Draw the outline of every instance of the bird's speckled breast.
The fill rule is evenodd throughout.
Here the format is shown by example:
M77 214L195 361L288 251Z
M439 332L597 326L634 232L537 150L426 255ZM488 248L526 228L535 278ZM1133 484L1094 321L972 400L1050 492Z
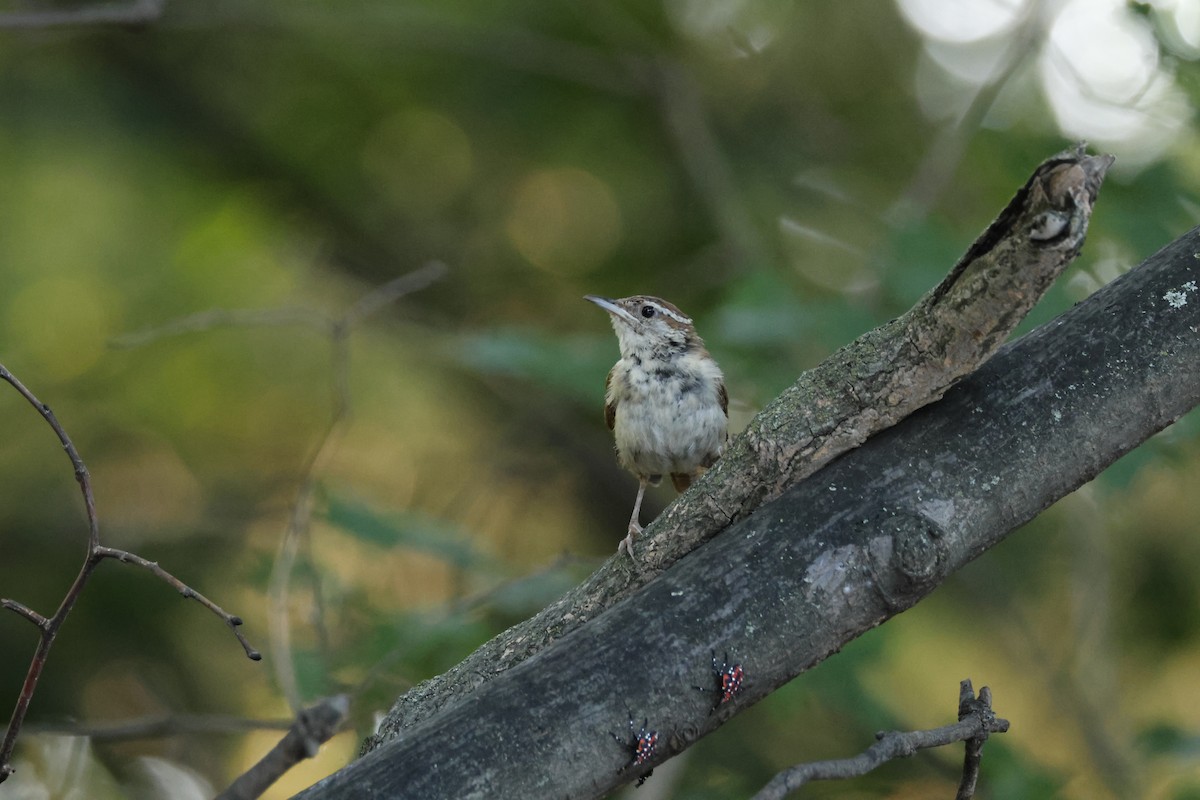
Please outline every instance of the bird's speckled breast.
M614 427L615 442L621 464L635 474L648 477L676 473L694 474L700 467L710 465L720 456L726 440L727 420L718 395L722 377L719 367L710 359L688 352L666 360L659 358L648 360L634 356L623 358L615 366L610 387L610 397L619 397Z

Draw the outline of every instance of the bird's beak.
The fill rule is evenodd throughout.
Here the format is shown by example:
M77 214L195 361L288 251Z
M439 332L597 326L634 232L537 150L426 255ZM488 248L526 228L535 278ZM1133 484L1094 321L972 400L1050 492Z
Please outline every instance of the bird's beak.
M594 295L586 295L584 299L594 303L612 315L631 323L637 321L630 313L610 299Z

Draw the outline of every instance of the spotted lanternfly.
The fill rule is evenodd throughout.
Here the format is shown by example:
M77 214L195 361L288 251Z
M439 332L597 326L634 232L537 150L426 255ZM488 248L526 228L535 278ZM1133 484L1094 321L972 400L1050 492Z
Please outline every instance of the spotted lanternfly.
M654 755L658 737L658 731L648 731L646 727L649 718L644 719L640 731L635 729L632 717L629 718L629 729L634 741L630 745L626 740L614 733L610 733L616 741L632 748L633 759L618 771L623 772L627 769L645 764ZM636 785L640 787L653 773L652 769L640 777Z
M719 685L715 690L702 687L694 687L702 691L716 691L719 695L718 700L711 711L716 711L721 705L731 700L741 690L745 675L741 664L729 664L727 652L724 657L724 661L718 662L713 651L712 656L712 671Z

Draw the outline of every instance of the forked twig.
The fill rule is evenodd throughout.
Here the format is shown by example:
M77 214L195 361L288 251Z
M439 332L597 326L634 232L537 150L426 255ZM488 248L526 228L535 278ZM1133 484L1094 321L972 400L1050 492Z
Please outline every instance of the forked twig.
M269 591L271 645L278 682L293 711L300 713L302 702L292 656L289 599L292 575L300 550L312 544L309 537L314 496L320 476L332 458L350 415L349 367L350 363L350 335L357 324L405 295L425 288L445 276L447 269L441 262L430 262L422 267L392 280L365 293L339 318L328 320L327 334L330 340L331 397L333 409L329 420L302 472L303 476L292 505L288 522L270 578ZM317 606L314 623L319 642L326 642L320 586L314 573L313 582L314 601Z
M807 763L791 767L778 773L752 800L779 800L811 781L859 777L893 759L910 756L920 749L937 747L961 741L967 742L963 773L955 800L969 800L973 797L978 778L981 748L990 734L1007 732L1010 722L996 717L991 706L991 691L983 686L977 699L970 680L960 682L958 722L934 729L905 732L881 732L876 734L877 742L860 754L849 758Z
M332 459L350 413L349 369L350 361L350 335L359 323L402 297L425 288L444 277L448 270L442 262L432 261L419 268L391 280L364 293L342 315L334 316L327 311L294 307L255 309L211 309L176 319L156 327L128 333L113 339L109 345L120 348L142 347L165 338L224 328L305 327L328 339L330 347L330 389L332 413L302 469L300 484L291 505L287 523L271 573L268 590L270 650L278 683L293 712L300 713L303 703L292 656L291 628L289 603L295 566L310 545L308 535L318 478ZM321 651L327 651L320 586L314 576L312 590L316 610L313 623Z
M10 610L32 623L39 630L39 640L0 749L0 784L12 773L11 756L51 648L63 623L78 600L87 582L100 563L108 558L139 566L151 572L180 592L186 598L195 599L222 619L231 629L249 658L260 661L262 655L250 645L238 629L243 619L224 611L221 607L174 576L156 563L129 552L103 546L100 541L99 526L89 472L70 438L48 405L42 402L8 369L0 364L0 379L8 383L37 410L55 432L71 462L84 499L89 532L86 554L81 568L54 614L47 618L16 600L0 599L0 607Z
M330 340L330 367L331 415L302 471L302 475L271 574L268 591L270 644L279 686L296 716L289 731L261 761L237 778L219 798L223 800L247 800L255 798L300 760L310 757L341 728L349 713L350 697L344 693L324 698L304 709L292 654L289 604L293 571L303 549L311 545L309 533L318 478L331 460L350 415L349 367L350 363L350 334L359 323L402 297L440 280L448 270L441 262L432 262L366 292L340 316L297 308L237 310L215 309L188 316L149 330L127 334L112 341L115 347L137 347L167 337L226 327L298 326L311 328ZM317 609L314 624L319 642L325 641L320 585L314 575L312 588Z

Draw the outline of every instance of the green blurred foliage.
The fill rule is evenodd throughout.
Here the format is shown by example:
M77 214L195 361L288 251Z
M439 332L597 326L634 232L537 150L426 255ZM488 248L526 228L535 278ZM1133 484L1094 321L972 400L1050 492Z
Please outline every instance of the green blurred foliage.
M478 553L474 543L462 532L435 520L416 515L384 517L374 508L339 497L330 497L325 504L325 517L328 522L362 541L386 548L404 547L429 553L448 564L461 569L475 568L484 569L490 565L484 554Z
M1089 130L1071 118L1046 76L1074 52L1049 13L957 45L914 22L922 3L676 0L602 3L167 1L162 18L138 27L7 28L0 8L0 360L55 409L92 471L105 543L139 551L241 617L267 663L249 663L218 620L134 567L103 563L57 643L33 705L30 725L199 711L259 718L289 715L275 671L291 667L305 700L335 689L354 692L356 726L272 791L282 798L344 764L377 709L576 583L618 542L635 483L616 466L600 413L605 373L617 350L605 319L581 295L662 294L691 313L728 376L735 427L828 352L905 310L943 275L1041 160L1084 135L1121 158L1102 191L1085 251L1022 329L1048 320L1196 223L1200 161L1192 112L1200 97L1196 39L1167 2L1130 5L1157 72L1090 116L1133 114L1142 128ZM1013 731L987 744L982 785L990 798L1196 797L1200 710L1199 420L1194 412L962 572L922 605L864 637L700 743L670 779L678 797L744 797L789 763L858 753L879 729L941 725L953 717L959 679L990 685ZM9 390L0 400L0 593L50 614L78 567L86 529L76 485L51 431ZM29 733L18 752L26 792L64 786L94 797L225 784L269 747L275 732L91 744ZM449 277L361 322L351 334L347 386L340 389L327 325L370 289L433 258L448 264ZM805 796L920 797L952 793L958 755L926 753L851 784L812 787ZM306 476L319 484L287 599L292 652L270 647L269 594L281 541ZM15 701L35 639L27 622L0 615L0 700ZM209 309L293 309L295 325L220 324L182 334L162 326ZM1101 63L1083 61L1066 83L1078 103L1114 96ZM970 83L954 65L1018 41L989 84ZM350 411L315 476L305 473L342 400ZM965 31L1005 3L952 15L943 18ZM1094 0L1092 20L1124 13L1118 3ZM647 498L648 512L671 500L663 489Z

